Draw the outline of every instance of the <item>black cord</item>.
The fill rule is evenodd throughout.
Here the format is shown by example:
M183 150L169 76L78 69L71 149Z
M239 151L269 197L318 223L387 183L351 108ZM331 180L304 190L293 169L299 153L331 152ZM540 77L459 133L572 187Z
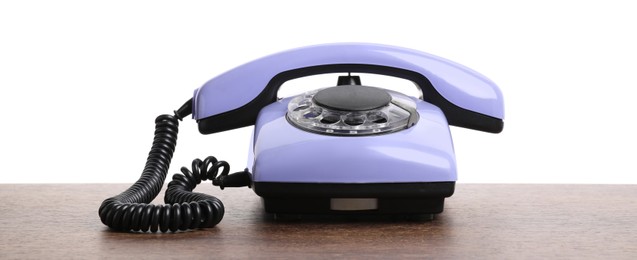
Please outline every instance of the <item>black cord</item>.
M116 230L163 232L212 227L220 222L224 214L224 207L221 201L216 197L191 191L203 180L213 180L213 184L222 188L226 186L232 187L249 186L251 182L250 174L247 170L229 175L229 164L224 161L219 161L214 157L210 156L203 160L195 159L192 163L192 172L185 167L180 168L183 174L175 174L168 186L164 200L166 205L155 205L149 204L159 193L165 180L176 145L179 121L190 114L192 110L192 101L188 100L179 110L175 111L175 116L169 115L159 115L155 121L155 137L142 174L138 181L125 191L116 196L104 200L98 211L102 223ZM217 177L220 168L224 168L222 173Z

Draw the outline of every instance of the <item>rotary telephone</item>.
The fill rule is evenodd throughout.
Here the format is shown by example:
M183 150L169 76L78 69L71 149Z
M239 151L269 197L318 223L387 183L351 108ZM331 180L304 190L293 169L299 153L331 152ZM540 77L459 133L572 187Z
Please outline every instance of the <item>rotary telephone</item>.
M456 63L419 51L387 45L348 43L319 45L293 49L261 58L228 71L212 79L194 91L194 96L171 115L161 115L155 119L155 138L140 179L127 190L102 202L98 213L103 224L117 230L163 232L212 227L220 222L224 214L223 202L213 196L191 191L203 180L212 180L212 184L222 188L249 186L263 199L265 212L274 214L365 215L423 214L432 216L443 211L445 198L453 194L457 177L454 150L448 124L497 134L503 130L504 109L502 93L492 81L472 70ZM203 160L194 159L191 169L181 167L182 174L175 174L167 187L164 206L148 204L161 192L176 144L179 121L191 114L203 135L254 125L254 129L249 154L249 164L245 170L229 174L229 164L210 156ZM288 80L319 74L343 72L348 76L339 76L337 86L315 90L293 97L278 99L277 93L281 85ZM420 99L381 88L361 85L360 77L350 73L371 73L397 77L415 82L422 94Z

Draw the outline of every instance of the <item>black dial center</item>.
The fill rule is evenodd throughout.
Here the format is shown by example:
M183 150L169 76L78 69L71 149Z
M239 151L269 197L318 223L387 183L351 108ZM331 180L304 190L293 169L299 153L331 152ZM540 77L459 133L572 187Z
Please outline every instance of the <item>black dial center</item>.
M313 100L318 105L326 108L344 111L362 111L376 109L388 105L391 101L391 96L384 90L378 88L355 85L348 85L344 86L333 87L321 90L314 95Z

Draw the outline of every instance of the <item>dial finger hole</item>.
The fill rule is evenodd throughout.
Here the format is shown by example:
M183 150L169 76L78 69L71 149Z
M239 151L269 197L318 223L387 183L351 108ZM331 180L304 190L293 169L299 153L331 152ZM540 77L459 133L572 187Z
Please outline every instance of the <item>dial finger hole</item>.
M299 111L307 109L311 106L311 103L306 101L299 103L296 108L292 109L295 111Z
M378 112L371 112L373 113L369 113L367 116L368 121L378 124L384 123L388 122L387 117L384 113Z
M310 110L303 114L303 117L307 119L312 119L317 117L322 113L322 109L318 107L314 107L310 109L308 109Z
M351 126L355 126L363 124L365 120L365 117L362 115L349 115L345 118L344 123Z
M326 124L333 124L339 121L340 119L341 118L337 115L333 114L329 114L324 116L323 117L320 121L321 123Z

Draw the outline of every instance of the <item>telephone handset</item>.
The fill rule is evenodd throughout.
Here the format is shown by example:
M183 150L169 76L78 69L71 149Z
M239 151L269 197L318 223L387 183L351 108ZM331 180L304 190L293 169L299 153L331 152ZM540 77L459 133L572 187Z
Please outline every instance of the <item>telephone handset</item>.
M423 100L437 106L443 110L449 124L488 132L499 133L503 127L504 110L502 93L492 81L472 70L461 65L423 52L391 46L372 44L328 44L295 49L265 57L240 66L212 79L195 91L193 116L198 121L200 133L207 134L255 124L258 113L263 107L276 101L278 89L286 81L301 77L332 72L351 72L372 73L393 76L413 81L422 91Z
M216 226L224 215L223 203L213 196L191 192L198 183L208 179L221 188L249 186L263 199L265 212L277 214L415 214L429 216L442 212L445 198L453 194L457 177L454 150L447 124L494 133L502 132L504 115L503 98L498 87L485 77L464 66L423 52L388 45L348 43L319 45L295 49L268 56L243 65L215 77L195 91L193 99L189 100L172 115L161 115L156 120L155 138L145 168L139 180L126 191L103 202L98 211L102 222L113 229L139 231L174 231ZM203 135L255 124L247 167L244 171L229 174L229 164L212 157L193 161L192 170L182 167L182 174L175 174L166 191L165 205L147 205L159 192L164 182L176 144L178 122L192 113ZM305 76L337 72L349 73L340 77L337 86L319 89L293 97L277 99L278 88L286 81ZM422 92L421 99L381 88L361 85L360 78L350 73L374 73L402 78L414 82Z

